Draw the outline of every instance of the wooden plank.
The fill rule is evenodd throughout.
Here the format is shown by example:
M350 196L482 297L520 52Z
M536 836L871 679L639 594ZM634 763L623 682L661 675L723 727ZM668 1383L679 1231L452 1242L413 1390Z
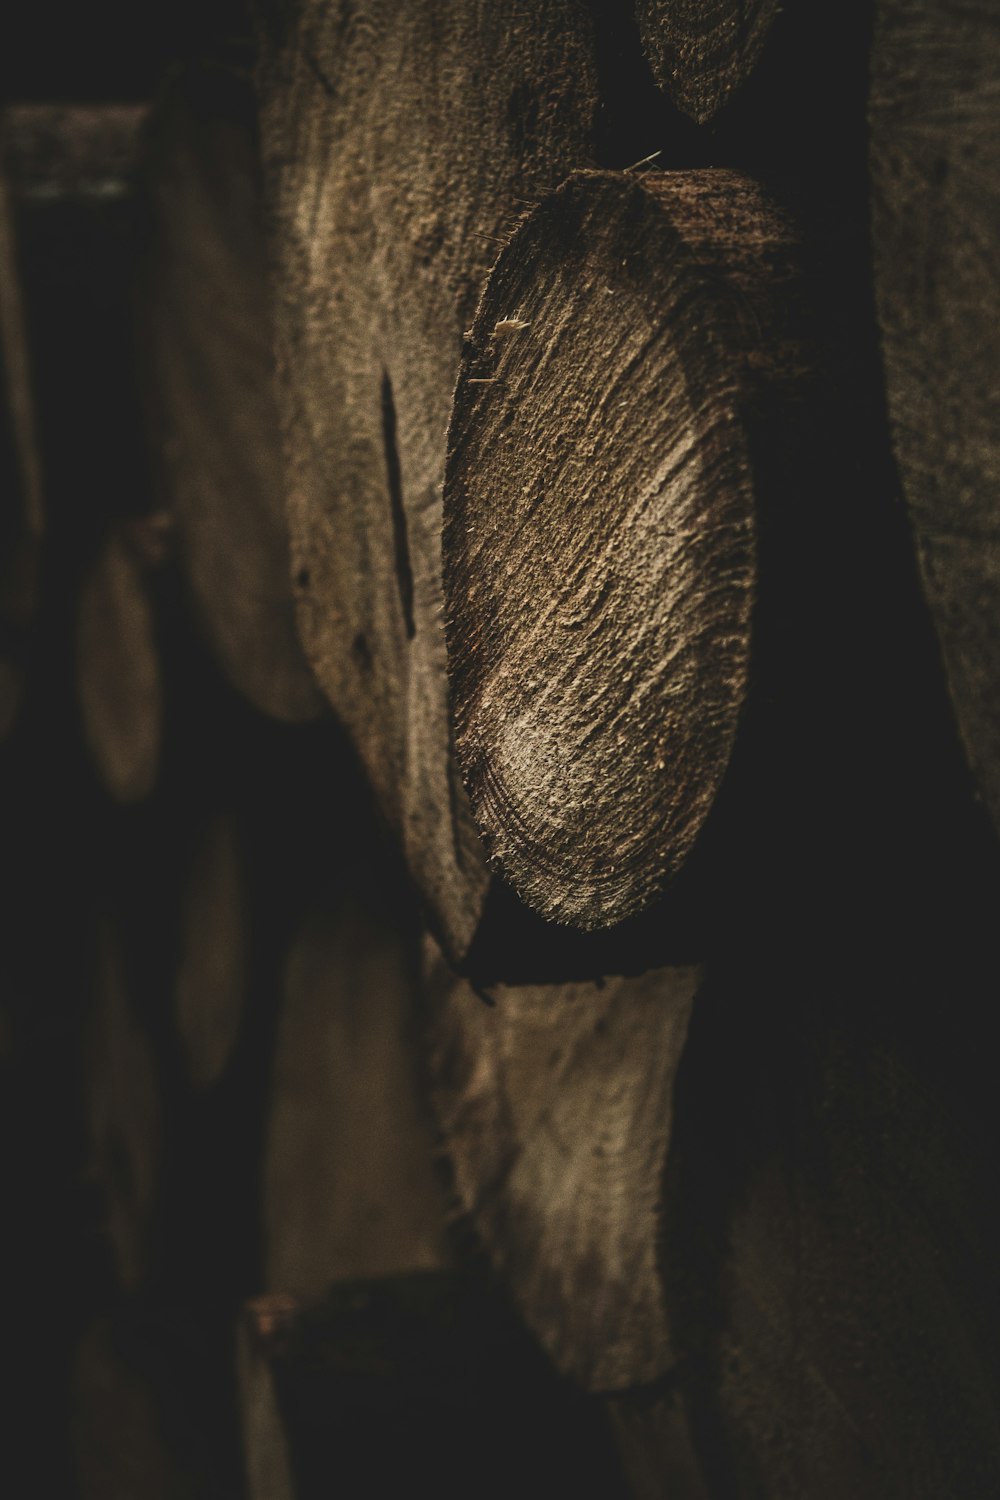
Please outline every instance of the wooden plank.
M429 1013L428 1062L431 1096L458 1211L472 1229L531 1329L559 1368L594 1390L618 1389L653 1381L672 1363L670 1332L658 1264L662 1179L671 1137L672 1090L700 972L694 968L655 971L637 978L610 978L594 984L496 987L489 1006L452 974L432 944L425 955Z

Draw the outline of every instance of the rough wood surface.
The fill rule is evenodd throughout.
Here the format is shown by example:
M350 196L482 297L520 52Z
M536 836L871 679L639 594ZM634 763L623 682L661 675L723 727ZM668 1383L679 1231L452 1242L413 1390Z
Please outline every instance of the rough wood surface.
M234 817L220 813L205 831L188 874L181 918L179 962L175 984L175 1016L191 1079L197 1088L206 1088L217 1082L225 1070L239 1031L247 984L248 918L244 874Z
M141 1284L149 1259L149 1236L162 1147L162 1127L159 1094L149 1036L134 1012L128 991L123 944L118 926L107 920L98 931L97 968L92 1009L87 1028L85 1058L85 1100L89 1147L89 1172L101 1190L105 1227L122 1288L131 1292Z
M754 185L728 171L680 174L577 173L528 217L497 260L466 344L449 435L443 544L448 655L459 765L486 848L524 901L545 917L584 928L609 926L649 906L687 860L728 765L747 691L756 571L754 409L780 400L794 369L771 307L790 279L792 233Z
M76 638L76 677L84 735L95 764L110 795L124 804L139 801L151 792L158 772L163 709L161 676L152 603L144 575L143 563L123 526L112 531L82 585L78 604Z
M873 45L870 110L874 270L894 449L912 522L924 589L939 635L949 686L965 748L993 818L1000 824L1000 381L1000 118L1000 15L991 3L936 0L916 7L899 0L879 0Z
M597 96L589 20L583 8L560 0L531 11L518 4L365 0L358 4L306 0L282 34L267 32L262 80L262 129L274 242L281 401L300 630L322 688L347 723L448 950L456 960L467 950L481 913L489 880L449 749L440 572L441 491L448 417L465 329L498 243L524 205L576 167L589 164Z
M318 906L305 921L289 955L275 1045L264 1169L265 1290L319 1295L334 1279L436 1268L446 1263L443 1205L434 1176L430 1131L419 1104L412 1048L414 985L404 944L392 928L390 915L356 894L336 896Z
M782 8L778 0L636 0L635 8L643 47L658 84L669 93L677 107L701 125L712 120L752 73L773 22Z
M140 351L158 500L176 519L179 556L208 639L234 685L262 711L284 720L305 721L319 714L322 700L299 644L295 628L277 413L274 399L271 312L261 208L255 113L251 86L228 71L206 67L177 76L151 119L143 178L149 225L137 300Z
M618 1389L654 1380L667 1368L673 1354L657 1262L662 1179L670 1140L673 1082L682 1052L699 973L695 968L659 970L637 978L612 978L596 984L496 988L487 1006L466 983L454 979L435 947L428 942L425 958L430 1018L427 1051L431 1096L456 1200L528 1323L558 1367L594 1390Z

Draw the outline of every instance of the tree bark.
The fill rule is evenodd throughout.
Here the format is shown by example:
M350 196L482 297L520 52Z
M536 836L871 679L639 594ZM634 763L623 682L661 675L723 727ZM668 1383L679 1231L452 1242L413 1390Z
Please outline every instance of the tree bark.
M700 974L693 968L655 971L639 978L560 986L497 987L489 1007L465 983L454 978L434 946L428 943L426 980L430 1015L427 1049L430 1090L458 1210L469 1223L535 1335L560 1369L593 1390L620 1389L655 1380L672 1362L670 1335L657 1260L660 1235L661 1184L670 1142L673 1085Z
M465 330L497 246L521 208L575 167L590 164L597 97L592 37L584 8L557 0L540 9L449 0L414 6L399 0L364 0L361 5L305 0L288 23L279 18L263 33L262 126L276 277L280 391L299 624L318 681L352 734L448 952L459 962L471 947L490 882L450 753L440 579L441 490L448 416Z
M489 858L541 916L586 929L610 926L649 907L686 863L728 767L748 690L751 626L756 588L756 450L762 425L793 411L802 364L794 337L793 232L754 184L729 171L575 175L526 219L496 262L465 346L449 435L443 542L447 643L459 765Z
M1000 390L996 377L1000 361L1000 143L995 104L1000 78L1000 16L991 4L934 0L922 6L879 0L873 46L870 107L874 266L893 444L913 528L924 590L939 636L948 683L966 753L994 822L1000 825Z

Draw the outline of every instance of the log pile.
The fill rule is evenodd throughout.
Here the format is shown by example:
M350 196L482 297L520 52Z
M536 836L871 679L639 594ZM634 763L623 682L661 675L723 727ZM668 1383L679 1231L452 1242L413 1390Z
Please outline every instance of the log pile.
M877 2L872 33L828 4L430 0L258 0L252 38L217 27L144 106L23 104L0 118L0 731L11 921L0 955L0 1073L13 1083L5 1133L51 1130L69 1209L42 1209L13 1150L1 1181L16 1226L10 1284L31 1284L12 1347L57 1371L50 1492L205 1497L399 1493L418 1473L440 1493L738 1500L990 1500L1000 1489L1000 1222L992 1180L997 1115L986 1029L999 975L993 935L1000 892L1000 563L995 499L1000 142L996 20L983 4ZM43 1288L61 1232L78 1277L35 1328Z

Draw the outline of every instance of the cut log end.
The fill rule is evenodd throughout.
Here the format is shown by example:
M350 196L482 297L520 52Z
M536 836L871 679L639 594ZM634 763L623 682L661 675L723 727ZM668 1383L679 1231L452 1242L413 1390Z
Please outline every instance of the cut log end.
M637 180L624 174L579 173L541 204L516 233L491 275L466 347L451 422L445 489L444 571L448 652L458 759L488 856L527 904L547 918L585 929L608 927L648 907L685 863L713 802L732 750L747 687L755 577L755 502L747 403L760 407L775 373L768 287L788 233L754 188L729 172L706 172Z
M591 1390L623 1389L658 1379L672 1360L670 1329L658 1265L662 1179L671 1137L674 1084L701 970L692 967L656 970L642 976L571 985L499 986L492 1006L484 1006L467 984L453 977L430 942L424 957L429 1012L428 1067L431 1099L459 1213L469 1224L535 1335L561 1371Z
M752 73L772 24L781 9L779 0L698 0L637 0L636 13L642 44L658 85L668 93L677 107L699 124L709 123L721 111Z

